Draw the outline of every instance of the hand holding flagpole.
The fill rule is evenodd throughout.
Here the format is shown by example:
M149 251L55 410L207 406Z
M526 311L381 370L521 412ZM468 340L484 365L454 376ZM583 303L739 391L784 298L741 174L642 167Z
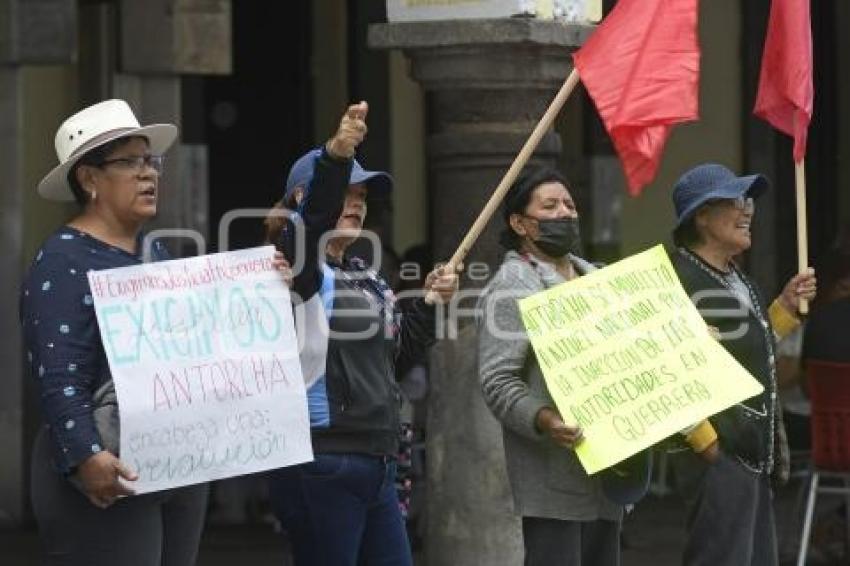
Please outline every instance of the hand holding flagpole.
M808 269L808 247L806 217L805 157L808 128L812 116L814 96L810 0L772 0L769 21L761 67L760 79L754 113L771 124L775 128L794 138L795 185L797 222L798 257L798 272L803 275ZM800 314L808 314L808 301L801 299L798 310Z
M807 215L805 169L805 158L795 163L795 182L796 204L797 235L798 247L798 273L805 273L808 269ZM798 310L800 314L808 314L809 310L808 301L804 298L800 298Z
M655 176L664 146L674 124L698 119L699 46L697 40L697 0L681 0L672 7L663 0L620 0L614 8L573 58L575 66L443 271L451 274L459 267L543 137L579 81L583 82L597 108L622 162L630 194L635 197Z
M505 195L533 154L545 134L552 126L558 114L579 82L579 76L575 67L568 76L541 119L535 127L488 201L446 266L447 271L452 272L461 264L490 219L497 210Z
M529 160L545 134L552 126L558 114L580 80L577 72L574 67L541 119L535 127L499 184L450 259L443 268L443 273L450 274L457 272L474 244L500 205L510 187ZM439 302L437 296L433 291L429 291L426 295L425 299L427 303L432 304Z

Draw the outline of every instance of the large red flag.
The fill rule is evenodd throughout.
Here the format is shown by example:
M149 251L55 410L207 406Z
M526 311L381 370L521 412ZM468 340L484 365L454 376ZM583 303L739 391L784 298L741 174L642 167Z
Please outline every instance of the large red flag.
M697 34L698 0L619 0L612 11L580 50L574 54L574 62L583 83L594 101L623 164L631 195L636 196L655 176L664 146L674 124L698 119L699 60L700 56Z
M812 114L814 91L812 76L812 42L809 0L773 0L771 9L762 62L758 92L754 113L781 131L794 138L794 160L799 163L805 156L808 129Z

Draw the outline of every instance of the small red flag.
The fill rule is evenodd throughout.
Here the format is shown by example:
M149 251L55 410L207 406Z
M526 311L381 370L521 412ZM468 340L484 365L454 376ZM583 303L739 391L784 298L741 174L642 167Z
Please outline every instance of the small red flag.
M773 0L771 8L761 67L760 79L754 113L777 129L794 138L794 160L799 163L805 156L808 129L812 114L814 93L813 81L812 42L809 0Z
M697 36L698 0L620 0L581 49L574 54L574 63L584 84L595 104L622 162L631 196L636 196L655 176L664 146L674 124L698 119L699 62L700 54Z

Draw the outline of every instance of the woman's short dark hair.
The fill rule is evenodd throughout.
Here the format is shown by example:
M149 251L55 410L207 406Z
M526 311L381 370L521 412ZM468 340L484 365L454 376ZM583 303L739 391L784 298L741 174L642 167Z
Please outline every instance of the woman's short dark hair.
M673 242L678 247L691 248L701 242L702 238L696 226L696 214L693 214L673 230Z
M86 152L71 168L68 173L67 179L72 193L78 205L84 206L89 202L90 196L82 187L79 182L76 175L78 168L83 165L92 166L99 166L111 154L116 150L133 140L135 136L117 138Z
M530 166L524 170L510 188L503 201L502 209L505 226L500 235L500 243L505 249L515 250L519 249L521 241L520 237L513 229L510 224L510 218L512 214L523 214L530 203L534 190L541 185L550 182L557 182L563 184L570 191L570 185L567 179L560 171L548 166Z

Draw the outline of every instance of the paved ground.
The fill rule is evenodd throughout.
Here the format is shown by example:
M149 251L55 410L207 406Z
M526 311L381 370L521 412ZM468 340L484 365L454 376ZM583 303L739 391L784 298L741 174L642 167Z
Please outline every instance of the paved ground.
M623 566L678 566L681 551L684 514L683 504L674 495L661 498L649 497L625 520ZM205 530L198 566L289 566L289 559L281 537L275 534L269 525L210 527ZM0 566L37 566L37 537L32 529L0 531ZM830 513L817 530L816 536L825 550L810 558L809 565L833 566L850 564L850 559L841 559L842 546L840 542L843 524L838 514ZM783 564L792 564L795 542L799 535L799 526L794 515L797 490L793 486L777 494L777 511L782 545L785 549ZM420 564L425 562L417 557Z

